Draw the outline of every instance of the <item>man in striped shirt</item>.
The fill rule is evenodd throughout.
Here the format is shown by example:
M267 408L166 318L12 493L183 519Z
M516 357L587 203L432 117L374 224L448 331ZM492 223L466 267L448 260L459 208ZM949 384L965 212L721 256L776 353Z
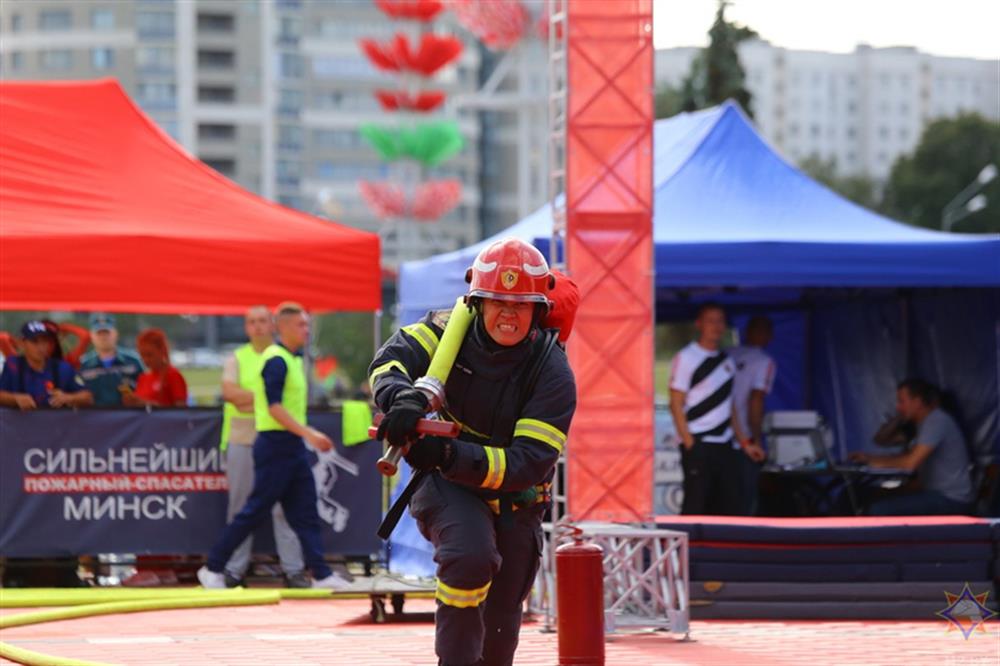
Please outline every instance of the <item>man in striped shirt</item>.
M684 347L673 359L670 386L670 405L676 428L682 442L681 455L684 478L684 496L681 514L745 515L743 484L743 455L755 460L764 459L761 447L747 437L739 423L733 406L732 389L736 370L733 361L719 348L726 329L726 318L723 309L716 303L706 303L699 308L695 322L697 340Z

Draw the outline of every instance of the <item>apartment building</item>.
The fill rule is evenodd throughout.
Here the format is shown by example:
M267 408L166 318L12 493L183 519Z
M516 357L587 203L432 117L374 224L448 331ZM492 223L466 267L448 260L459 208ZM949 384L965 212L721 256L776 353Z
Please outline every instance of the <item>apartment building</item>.
M847 54L782 49L760 39L741 43L738 52L746 74L756 123L764 136L794 162L813 155L835 162L841 174L866 174L885 181L896 158L915 149L925 126L932 120L972 111L1000 121L1000 61L934 56L910 47L874 48L863 44ZM700 49L687 47L659 50L655 57L657 85L680 85Z

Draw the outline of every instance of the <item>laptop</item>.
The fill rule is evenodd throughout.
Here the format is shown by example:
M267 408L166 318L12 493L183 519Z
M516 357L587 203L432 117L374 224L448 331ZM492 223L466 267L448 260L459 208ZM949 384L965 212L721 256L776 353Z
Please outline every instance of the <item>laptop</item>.
M827 432L821 416L816 411L798 410L771 412L765 415L764 430L767 437L768 455L765 465L769 469L792 470L827 469L832 468L833 464L826 444Z
M768 455L764 468L768 471L806 471L827 470L838 473L859 474L875 477L904 478L913 474L908 470L872 467L866 464L849 462L838 463L833 460L828 443L831 433L818 413L813 411L798 410L772 412L765 415L764 428L768 444Z

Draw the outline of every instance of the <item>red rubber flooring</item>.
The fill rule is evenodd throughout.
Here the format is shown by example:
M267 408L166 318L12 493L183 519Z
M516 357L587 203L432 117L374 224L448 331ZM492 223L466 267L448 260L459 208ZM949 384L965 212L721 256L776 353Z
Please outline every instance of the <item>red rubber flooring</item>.
M368 621L368 600L284 601L280 605L167 611L79 619L3 630L0 639L16 646L57 656L128 665L261 665L433 666L433 624L425 621L376 625ZM804 665L1000 666L1000 622L988 621L985 633L975 632L967 640L940 619L921 622L767 622L693 621L690 642L680 642L665 633L648 633L611 637L606 646L607 666L694 665ZM556 635L540 633L540 624L525 624L515 664L519 666L551 666L557 663ZM406 611L432 610L433 601L407 601Z

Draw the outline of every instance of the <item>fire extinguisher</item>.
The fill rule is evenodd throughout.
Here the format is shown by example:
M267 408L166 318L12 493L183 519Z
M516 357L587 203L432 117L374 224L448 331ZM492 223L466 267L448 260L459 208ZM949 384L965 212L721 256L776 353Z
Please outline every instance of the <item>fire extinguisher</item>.
M604 643L603 572L603 552L599 545L583 542L580 528L574 528L573 543L561 545L556 551L557 622L559 666L605 666Z

